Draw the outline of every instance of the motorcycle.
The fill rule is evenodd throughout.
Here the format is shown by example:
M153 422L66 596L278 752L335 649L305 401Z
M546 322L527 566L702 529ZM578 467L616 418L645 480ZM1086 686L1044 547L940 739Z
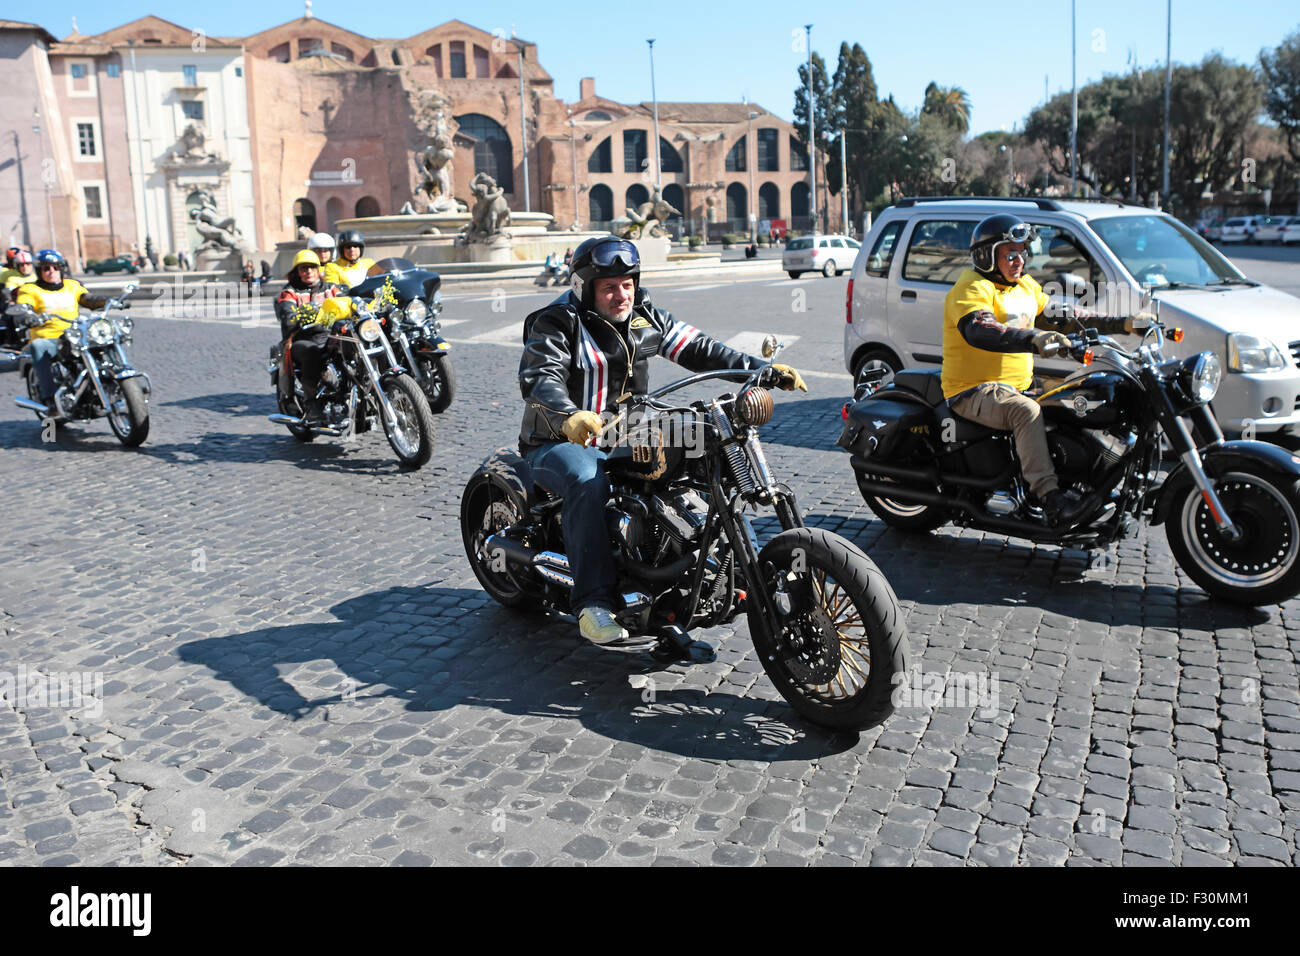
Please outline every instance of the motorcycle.
M404 467L419 468L430 460L434 438L433 416L423 392L399 361L375 313L362 301L339 297L327 300L317 311L318 322L329 324L331 345L316 397L326 404L323 424L304 420L306 395L285 341L271 348L268 369L281 412L268 416L272 422L285 425L298 441L310 442L319 434L348 438L371 429L378 418L393 450Z
M399 258L385 258L372 266L365 281L349 290L349 295L369 298L388 335L427 397L431 412L442 413L450 404L455 394L455 377L449 354L451 346L441 337L438 317L442 310L439 273L418 269L411 261Z
M1026 492L1011 432L991 429L957 417L942 394L939 370L905 369L886 383L868 382L842 411L845 422L837 443L848 451L860 493L872 511L890 527L922 533L947 523L1086 550L1106 547L1137 532L1140 520L1163 526L1177 562L1195 583L1217 598L1244 605L1267 605L1287 600L1300 592L1300 460L1276 445L1258 441L1226 441L1209 407L1223 374L1217 356L1207 351L1183 359L1163 357L1165 340L1181 341L1182 331L1155 320L1132 352L1089 327L1069 336L1069 355L1084 366L1038 397L1053 463L1062 487L1083 496L1076 521L1055 528ZM1178 461L1161 477L1163 448L1167 444Z
M130 317L110 315L111 310L125 310L127 299L138 287L128 283L120 296L108 300L102 310L78 316L58 338L58 351L52 363L55 386L55 415L47 419L47 408L41 401L35 367L29 347L20 352L18 370L25 380L28 397L15 397L16 404L34 412L42 422L66 423L106 417L115 436L125 447L136 447L146 439L150 427L149 398L152 390L149 376L133 367L124 347L131 343L134 323ZM48 319L25 305L11 305L7 313L19 327L43 324Z
M860 730L883 722L892 712L891 685L907 668L906 629L898 602L884 575L860 549L836 534L805 527L792 489L772 477L757 432L773 415L770 362L755 372L730 370L700 373L630 399L602 431L623 430L604 464L614 491L605 511L620 594L613 614L632 637L610 650L649 652L659 660L711 661L713 649L689 637L691 630L725 624L744 611L760 662L780 694L807 720L837 730ZM562 501L534 484L526 461L507 447L490 456L468 481L461 500L461 530L467 557L482 587L501 605L569 613L572 581L560 524ZM677 390L718 378L741 383L738 391L681 408L661 399ZM783 530L760 548L745 508L773 507ZM770 360L780 349L770 336L763 353Z

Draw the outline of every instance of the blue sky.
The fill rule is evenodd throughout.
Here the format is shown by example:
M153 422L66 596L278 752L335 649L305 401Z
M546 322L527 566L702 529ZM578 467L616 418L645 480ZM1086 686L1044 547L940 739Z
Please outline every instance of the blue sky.
M916 109L928 81L964 87L973 100L973 132L1014 126L1044 99L1044 88L1053 93L1070 87L1070 0L1031 2L909 0L905 3L839 2L804 4L766 0L713 2L487 2L472 6L393 0L378 5L346 0L314 0L314 15L367 36L408 36L455 17L490 31L511 31L539 45L541 62L554 78L557 97L576 100L580 76L595 75L599 94L625 103L651 99L647 38L655 38L656 87L660 100L738 100L745 96L787 119L791 118L804 23L813 22L812 45L833 70L841 41L861 43L870 57L882 96L892 92L903 109ZM37 14L30 8L21 12L61 38L71 31L74 15L81 33L94 34L149 13L216 35L247 35L303 15L302 0L227 0L219 5L157 0L144 4L49 0ZM1254 62L1261 48L1274 46L1300 26L1295 0L1173 0L1173 60L1193 63L1215 49L1237 62ZM1078 84L1125 69L1131 47L1144 68L1164 66L1166 4L1161 0L1077 0Z

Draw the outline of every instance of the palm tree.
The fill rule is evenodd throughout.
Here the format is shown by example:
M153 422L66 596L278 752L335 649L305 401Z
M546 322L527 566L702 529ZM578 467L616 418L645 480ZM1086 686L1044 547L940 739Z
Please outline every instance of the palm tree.
M970 97L961 87L941 87L932 82L926 86L922 111L937 116L957 129L959 133L964 135L969 129L971 109Z

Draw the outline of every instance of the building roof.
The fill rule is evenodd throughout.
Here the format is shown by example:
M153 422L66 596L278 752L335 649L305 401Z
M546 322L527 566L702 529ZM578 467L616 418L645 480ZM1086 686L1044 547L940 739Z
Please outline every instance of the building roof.
M772 116L769 112L757 104L704 102L671 102L659 101L658 106L659 120L684 124L706 124L727 125L747 121L749 112L755 112L767 116ZM644 101L638 105L648 111L653 111L654 103Z
M37 32L45 43L50 44L57 42L57 38L44 28L37 24L20 21L0 19L0 29L18 31L32 31Z

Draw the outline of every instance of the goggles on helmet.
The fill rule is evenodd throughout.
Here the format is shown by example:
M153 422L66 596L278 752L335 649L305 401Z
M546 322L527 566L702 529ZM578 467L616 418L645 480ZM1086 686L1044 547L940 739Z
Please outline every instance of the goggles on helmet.
M639 254L636 247L633 243L623 240L618 241L600 244L592 253L592 262L599 268L603 269L611 267L617 262L627 269L639 265Z

